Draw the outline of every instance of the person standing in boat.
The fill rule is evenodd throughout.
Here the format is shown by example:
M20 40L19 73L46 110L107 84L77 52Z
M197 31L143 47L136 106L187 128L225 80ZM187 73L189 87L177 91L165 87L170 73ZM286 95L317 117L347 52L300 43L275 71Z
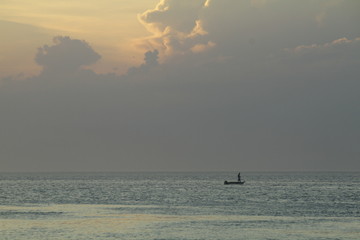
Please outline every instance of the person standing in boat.
M238 174L238 182L242 181L241 180L240 171Z

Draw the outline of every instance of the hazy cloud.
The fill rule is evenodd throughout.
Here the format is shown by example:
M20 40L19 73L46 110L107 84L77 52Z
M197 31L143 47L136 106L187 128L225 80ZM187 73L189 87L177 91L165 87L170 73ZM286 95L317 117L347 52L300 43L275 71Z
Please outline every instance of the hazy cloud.
M208 33L203 28L200 18L202 10L208 6L209 1L203 0L188 0L184 1L168 0L161 0L158 4L155 9L148 10L138 16L141 23L154 35L146 39L142 39L141 41L143 45L153 48L161 49L166 54L170 54L186 52L196 45L199 44L208 44L207 40L202 37Z
M159 52L156 50L152 51L149 51L145 53L144 62L145 60L145 65L151 66L155 66L158 65L158 56Z
M326 64L325 67L333 66L340 67L351 67L360 64L360 38L357 38L350 40L345 37L326 43L322 44L301 45L291 49L284 49L289 54L288 57L284 58L285 61L295 61L295 63L301 63L302 65L318 63L322 64Z
M139 66L140 67L132 67L128 69L127 75L132 75L138 73L143 73L152 69L152 68L156 68L159 64L158 62L159 56L158 57L159 53L158 50L154 49L156 50L146 52L144 58L144 63Z
M199 11L205 7L206 0L187 0L183 1L169 0L161 0L158 4L155 9L147 11L140 15L139 19L145 23L145 26L150 27L150 31L156 31L161 34L168 28L170 28L182 33L190 34L193 30L195 28L196 22L199 18Z
M39 49L35 58L36 62L43 67L45 72L55 72L60 73L73 72L77 70L82 66L90 65L98 61L102 57L92 49L89 44L84 41L73 39L66 37L58 36L53 39L54 45L52 46L45 45Z
M352 52L355 50L350 48L355 47L360 44L360 38L356 38L352 40L350 40L345 37L341 38L333 41L329 43L322 44L302 45L298 46L293 49L287 49L287 51L291 51L296 54L302 55L304 54L308 54L309 52L313 52L315 51L321 53L321 52L336 51L343 53L347 53ZM347 49L349 49L349 51L343 51Z
M243 1L221 0L213 0L211 1L160 1L156 8L148 10L139 16L140 20L152 35L140 41L141 45L148 49L158 49L160 53L169 56L180 53L201 52L212 49L218 57L246 56L253 61L257 61L272 54L276 54L284 48L292 48L303 44L307 45L313 42L327 42L345 36L350 39L358 37L359 33L352 25L352 21L359 20L354 11L344 19L333 9L345 9L343 11L356 8L358 4L353 1L343 1L339 0L329 1L316 1L306 0L302 1L262 0L247 0ZM321 18L322 29L320 32L316 22ZM314 39L308 39L310 35Z

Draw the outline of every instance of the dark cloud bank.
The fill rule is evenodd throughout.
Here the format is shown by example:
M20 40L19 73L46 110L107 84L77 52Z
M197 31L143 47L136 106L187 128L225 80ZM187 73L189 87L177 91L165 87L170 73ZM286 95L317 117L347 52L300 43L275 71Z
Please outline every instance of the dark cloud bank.
M157 171L169 170L176 171L189 170L193 171L224 170L360 170L359 154L360 130L360 96L359 69L360 39L339 37L328 41L277 48L271 53L267 51L262 55L255 49L251 58L239 54L235 44L220 46L221 40L207 36L221 48L226 48L227 55L219 55L219 48L215 47L201 53L188 51L168 58L162 65L158 63L159 51L155 50L146 52L142 66L130 68L127 74L120 76L113 74L97 74L85 67L98 61L101 57L87 42L66 37L55 37L53 45L40 48L34 60L44 68L40 74L22 81L5 79L0 87L0 104L1 120L0 155L2 171ZM252 41L240 46L251 52ZM233 47L235 54L230 56L228 47Z

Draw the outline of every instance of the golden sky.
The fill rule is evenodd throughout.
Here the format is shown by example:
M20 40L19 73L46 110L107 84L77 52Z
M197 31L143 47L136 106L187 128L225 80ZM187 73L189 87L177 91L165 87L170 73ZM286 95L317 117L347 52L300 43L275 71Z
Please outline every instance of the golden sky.
M132 40L148 35L147 30L138 22L137 15L153 7L157 4L158 0L105 0L101 1L89 0L80 0L76 1L70 0L57 1L39 0L30 1L24 0L2 0L0 3L0 29L1 33L0 44L0 54L1 76L12 75L17 74L22 72L26 75L36 74L40 69L33 60L37 48L45 44L52 44L51 40L54 36L61 35L66 35L76 38L85 40L102 56L102 60L97 63L94 67L96 71L103 72L116 71L120 73L124 71L130 66L141 62L143 57L143 51L138 50L132 45Z

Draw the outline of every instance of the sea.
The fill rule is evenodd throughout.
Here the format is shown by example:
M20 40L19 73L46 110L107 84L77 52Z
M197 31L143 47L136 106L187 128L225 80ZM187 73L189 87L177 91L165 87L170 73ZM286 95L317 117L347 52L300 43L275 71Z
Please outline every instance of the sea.
M303 239L326 240L345 239L360 240L360 172L241 172L242 179L246 181L244 185L224 185L224 181L237 181L237 172L133 172L131 173L0 173L0 240L37 240L41 239L52 240L74 239L79 240L113 240L117 239L136 240L218 240Z

